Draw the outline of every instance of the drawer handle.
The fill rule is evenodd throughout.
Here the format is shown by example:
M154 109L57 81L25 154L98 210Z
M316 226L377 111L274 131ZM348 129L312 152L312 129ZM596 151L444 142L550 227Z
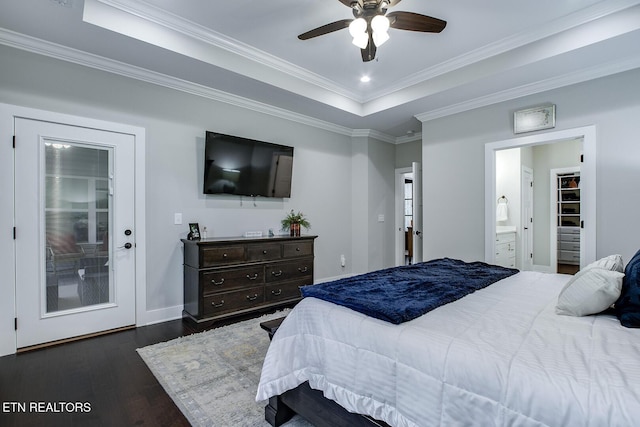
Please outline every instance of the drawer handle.
M298 267L298 271L302 273L306 273L308 271L308 267L306 265L305 267L299 268Z
M219 282L216 282L215 279L212 279L211 282L213 285L218 285L218 286L223 284L225 280L223 277Z
M225 302L223 301L225 300L220 300L222 301L218 304L215 303L215 301L210 304L215 308L218 308L223 306Z
M258 273L254 273L253 277L252 275L251 277L248 273L246 276L247 279L252 280L256 280L258 277Z
M263 254L267 255L266 254L269 252L267 250L263 250Z
M301 250L300 247L296 247L296 251L300 252L299 251Z
M247 295L246 298L249 301L253 301L257 300L258 296L258 294L254 294L254 296Z
M227 258L228 256L227 252L226 254L225 252L223 255L223 258Z
M282 275L283 274L282 270L277 271L279 272L272 271L271 274L276 277L278 277Z
M273 290L271 291L272 295L277 296L281 295L282 294L282 290L280 289L276 290L278 291Z

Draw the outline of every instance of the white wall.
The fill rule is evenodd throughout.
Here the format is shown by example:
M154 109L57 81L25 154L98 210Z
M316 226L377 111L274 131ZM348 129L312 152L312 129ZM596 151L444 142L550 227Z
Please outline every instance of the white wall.
M393 264L392 240L386 240L393 227L393 191L394 145L366 138L356 138L219 102L6 47L0 45L0 102L132 125L146 129L146 206L147 264L146 279L147 311L138 324L180 316L182 308L182 246L179 239L186 236L188 222L196 222L207 227L209 236L238 236L249 230L279 229L280 219L291 209L304 211L313 226L307 233L319 235L316 241L315 279L319 281ZM295 150L292 195L290 199L269 200L202 195L202 174L205 129L293 146ZM12 191L12 153L7 144L2 144L2 206ZM12 239L4 233L0 238L4 271L11 271ZM1 217L3 229L11 227L12 215L8 208L3 208ZM183 214L183 225L173 225L174 215L178 212ZM378 213L385 214L386 223L376 223ZM346 255L346 267L340 267L340 254ZM354 214L354 206L364 209ZM8 286L10 281L3 281L1 286ZM13 315L9 309L3 316ZM363 196L366 203L359 204Z
M515 226L519 232L521 220L520 215L521 210L520 206L521 192L521 163L520 148L513 148L515 149L501 150L496 152L496 191L497 197L505 196L508 201L508 217L506 221L499 221L496 225L502 225Z
M595 124L597 131L596 187L597 191L596 257L600 257L619 252L627 262L640 247L640 229L637 225L637 213L640 208L640 199L634 197L640 177L640 146L637 142L640 124L640 69L624 73L434 120L423 123L423 165L425 208L425 259L446 256L470 260L484 260L484 144L514 138L512 116L514 111L538 105L553 103L557 106L556 130L576 128Z

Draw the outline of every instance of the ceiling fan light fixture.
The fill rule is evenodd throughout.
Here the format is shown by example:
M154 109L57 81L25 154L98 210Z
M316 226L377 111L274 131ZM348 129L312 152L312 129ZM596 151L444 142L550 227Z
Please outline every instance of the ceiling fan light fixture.
M374 32L386 33L390 27L390 23L388 18L386 16L382 15L375 15L371 21L371 27Z
M355 38L359 36L364 33L366 34L367 27L367 23L365 19L361 18L358 18L354 20L349 24L349 31L352 37Z
M374 31L372 38L377 48L378 47L379 47L384 43L390 38L387 32L380 32Z
M363 33L353 38L352 42L353 44L361 49L365 49L366 48L368 44L369 38L367 33Z
M353 38L352 43L357 46L361 49L365 49L367 47L369 38L367 32L367 22L362 18L358 18L353 20L349 26L349 32Z
M382 15L376 15L371 22L371 27L373 31L372 37L374 42L377 47L379 47L386 42L390 38L388 34L388 30L390 25L388 18Z

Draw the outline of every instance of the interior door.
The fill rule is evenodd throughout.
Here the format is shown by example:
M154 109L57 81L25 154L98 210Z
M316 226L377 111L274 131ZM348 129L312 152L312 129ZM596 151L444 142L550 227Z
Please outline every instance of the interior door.
M135 240L134 219L134 139L131 135L16 117L14 124L16 137L15 160L15 216L17 344L18 348L99 332L135 324Z
M529 271L533 270L533 206L534 201L533 192L533 172L530 168L522 167L521 189L522 205L522 231L521 235L522 243L522 247L521 270Z
M423 236L422 232L423 228L423 224L422 220L423 214L422 187L422 170L420 162L412 162L413 186L413 263L423 262Z

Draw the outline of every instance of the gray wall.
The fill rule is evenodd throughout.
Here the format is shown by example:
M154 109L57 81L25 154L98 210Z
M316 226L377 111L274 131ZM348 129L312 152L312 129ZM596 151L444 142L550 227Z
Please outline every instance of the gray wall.
M177 309L182 303L182 246L178 239L186 237L188 222L198 222L201 227L207 226L209 236L238 236L249 230L279 229L280 219L291 209L303 211L309 217L312 227L309 233L317 234L315 275L318 281L393 264L392 245L386 241L393 228L393 194L394 146L367 138L359 139L227 104L29 53L0 46L0 102L139 126L146 129L146 183L147 287L147 310ZM291 199L269 200L203 195L201 189L205 129L295 146L292 195ZM176 212L183 213L183 225L173 225ZM385 214L387 222L380 224L376 221L378 213ZM347 256L346 268L340 266L340 254ZM1 166L12 169L6 156ZM354 215L354 206L363 207ZM363 196L366 204L359 204Z
M421 140L413 141L396 145L395 154L395 168L400 168L411 167L412 162L421 162L422 147Z
M597 193L596 256L601 257L619 252L627 262L640 247L640 228L636 219L640 204L637 186L640 181L640 146L638 139L640 128L640 69L507 102L423 123L423 150L425 259L447 256L470 260L484 260L484 173L484 144L514 138L512 116L514 111L538 105L553 103L557 106L556 130L570 129L595 124L597 131L596 189Z

